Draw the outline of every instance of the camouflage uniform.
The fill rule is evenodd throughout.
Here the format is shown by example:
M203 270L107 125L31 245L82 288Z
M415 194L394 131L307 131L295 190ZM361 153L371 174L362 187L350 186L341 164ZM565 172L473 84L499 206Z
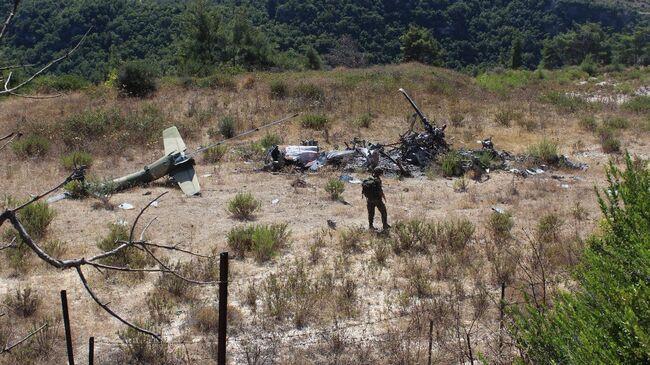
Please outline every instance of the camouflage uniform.
M362 188L362 194L367 200L367 204L369 227L371 229L375 229L373 224L375 213L375 207L379 210L382 219L383 229L387 229L391 227L387 222L387 211L384 202L385 198L382 187L382 182L380 177L382 170L378 168L373 171L373 176L363 181Z

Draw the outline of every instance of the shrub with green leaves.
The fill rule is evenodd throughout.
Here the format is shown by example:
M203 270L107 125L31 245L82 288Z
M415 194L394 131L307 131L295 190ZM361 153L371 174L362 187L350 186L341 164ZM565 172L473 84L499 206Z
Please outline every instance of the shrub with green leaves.
M529 146L527 152L530 157L537 161L550 165L554 165L558 163L560 158L558 153L558 149L557 144L545 138L543 138L539 143Z
M355 123L358 127L365 128L370 128L371 125L373 121L373 115L369 113L365 113L360 116L359 116L355 122Z
M216 145L217 146L210 147L203 151L203 160L207 163L212 163L212 164L220 162L227 153L228 151L228 146L224 144Z
M91 154L86 152L80 151L75 151L61 157L61 162L62 166L66 169L71 170L80 166L84 166L89 167L93 164L93 158Z
M236 131L236 123L235 119L231 116L225 116L219 123L219 132L225 139L231 138L235 135Z
M84 89L90 85L90 82L81 76L77 75L46 75L36 78L34 81L35 85L33 86L38 90L43 92L58 91L72 91Z
M636 164L627 154L625 170L619 170L612 161L607 169L607 180L611 185L597 195L603 216L599 233L591 238L573 276L578 284L573 292L562 291L557 297L553 306L542 310L532 304L514 312L513 333L521 349L531 363L580 364L602 363L615 364L637 364L648 363L650 359L647 342L650 319L650 286L648 282L650 263L650 221L647 216L650 209L650 174L646 167Z
M236 256L244 258L248 253L252 253L254 258L259 262L267 261L278 254L279 250L286 247L290 234L287 223L281 224L240 226L232 228L227 235L227 240L229 248L233 250Z
M647 96L637 96L633 98L629 101L622 105L627 110L640 114L645 114L650 116L650 96L646 95Z
M154 92L157 88L155 73L149 64L143 61L133 61L125 63L119 70L116 85L118 91L122 96L135 97L144 97Z
M629 120L623 117L618 116L616 117L612 117L606 118L603 122L603 127L619 130L625 129L629 128L630 124Z
M13 142L11 146L12 150L17 157L22 158L31 158L42 157L46 155L50 148L50 142L47 138L37 135L30 135Z
M103 263L109 265L123 267L127 266L131 268L144 268L146 265L146 257L144 252L134 247L129 247L119 251L117 254L99 260ZM108 225L109 231L108 233L104 238L97 242L97 247L104 252L110 251L123 244L118 241L128 241L130 231L128 227L124 225L112 223Z
M440 162L443 176L448 177L455 177L463 175L462 157L455 151L450 151L440 157Z
M307 101L314 102L323 101L325 93L323 89L319 86L315 84L307 83L296 86L293 92L293 96L300 99Z
M568 112L576 112L582 110L590 110L598 108L596 104L591 104L577 96L570 95L560 92L549 92L541 97L540 100L545 103L551 104L555 106L559 109Z
M598 123L595 118L596 117L590 116L580 119L579 124L579 126L584 130L591 131L595 131L598 127Z
M196 79L196 86L203 88L209 88L216 89L220 88L230 90L236 90L236 83L233 77L229 75L227 75L220 73L218 73L213 75L202 78Z
M257 200L254 197L250 192L241 192L237 193L233 199L229 201L227 211L235 218L241 220L250 220L255 212L260 209L261 203Z
M327 130L331 123L329 119L325 115L321 114L316 114L308 113L303 115L302 120L302 125L304 128L316 130Z
M331 199L334 200L338 200L343 192L345 191L345 183L339 179L337 178L330 178L326 184L324 188L327 193L329 193Z
M63 188L68 194L70 198L75 199L82 199L88 196L88 193L84 182L77 180L72 180L65 184Z
M613 128L605 126L601 126L597 131L598 136L603 152L608 153L616 153L620 152L621 144L620 140L618 138L617 133Z
M271 82L269 86L270 88L270 92L271 98L276 99L283 99L287 97L289 93L289 88L286 82L285 82L281 80L276 80Z
M259 143L267 150L274 145L280 145L282 142L282 137L279 135L275 133L266 133L262 139L260 139Z
M35 239L40 239L45 237L48 228L54 218L55 214L45 202L37 201L25 207L18 212L18 217L28 233Z

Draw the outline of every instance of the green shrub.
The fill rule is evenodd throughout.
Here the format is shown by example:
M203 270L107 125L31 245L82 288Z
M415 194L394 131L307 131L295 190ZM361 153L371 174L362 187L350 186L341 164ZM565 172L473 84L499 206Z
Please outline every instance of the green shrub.
M373 116L369 113L363 113L355 122L355 123L358 127L365 128L370 128L371 125L373 121Z
M13 142L11 146L12 150L17 157L22 158L31 158L42 157L46 155L50 148L50 142L47 138L37 135L29 135Z
M595 117L591 116L589 116L581 119L580 118L579 124L580 128L581 128L588 131L594 131L597 129L598 125L597 121L596 121Z
M173 298L185 301L189 301L195 297L194 287L190 285L184 280L170 273L161 273L161 274L155 284L155 289L163 293L167 293L173 296ZM195 278L192 274L194 262L185 262L183 263L177 262L173 264L166 264L169 268L183 277L188 278Z
M280 145L282 142L282 137L279 135L275 133L266 133L262 139L258 142L267 150L274 145Z
M441 156L440 159L441 168L443 173L443 176L448 177L455 177L463 175L462 157L455 151L451 151Z
M462 127L464 123L465 119L465 115L461 112L455 111L456 112L452 112L450 116L450 120L451 126L456 127Z
M596 75L597 71L597 65L594 60L592 55L588 54L584 59L580 65L580 70L592 76Z
M357 226L344 229L339 234L338 243L343 253L347 254L354 253L358 253L363 251L362 246L364 242L366 236L366 232L361 226Z
M336 178L330 178L324 188L327 193L329 193L332 200L338 200L345 189L345 184L340 179Z
M603 121L603 125L607 128L616 129L625 129L629 128L630 124L629 120L625 118L621 117L612 117L608 118Z
M325 115L321 114L314 114L308 113L303 115L302 120L302 125L304 128L316 130L325 130L329 129L331 123L329 119Z
M395 254L400 255L403 253L429 253L435 242L435 227L432 223L419 219L413 219L406 221L400 221L395 224L392 230L392 240L391 242L392 248Z
M287 97L289 93L289 88L286 82L279 80L275 80L277 81L272 81L269 86L270 86L270 92L271 98L276 99L283 99Z
M595 109L597 105L591 104L577 96L570 95L560 92L549 92L541 97L541 101L545 103L551 104L564 111L569 112L576 112L582 110L588 110Z
M247 253L252 253L254 258L259 262L267 261L278 254L279 249L286 247L290 232L288 229L288 224L282 224L260 225L254 225L235 227L230 230L227 236L228 247L239 257L245 257Z
M75 151L61 157L61 162L62 166L66 169L71 170L80 166L92 167L93 158L91 154L86 152L80 151Z
M45 75L35 79L35 88L44 92L55 91L74 91L83 89L90 86L90 82L81 76L77 75Z
M219 132L225 139L231 138L235 135L236 131L236 123L235 119L231 116L226 116L220 121L219 126Z
M75 199L82 199L88 196L88 192L84 183L84 182L77 180L72 180L65 184L63 188L68 194L70 198Z
M494 117L495 123L497 123L499 126L508 127L510 126L512 121L516 119L517 119L518 113L514 112L511 110L503 108L503 109L498 110Z
M610 127L602 126L597 130L598 138L604 153L616 153L620 152L621 143L617 136L615 130Z
M228 151L228 146L224 144L220 144L222 145L218 145L208 148L203 151L203 158L204 162L208 163L212 163L212 164L220 162L227 153Z
M119 345L123 359L118 360L118 363L129 364L166 365L173 364L177 364L180 360L169 347L166 342L159 342L150 336L142 333L128 326L126 329L118 331L117 335L122 343ZM136 320L135 325L144 328L151 328L151 323L144 323Z
M136 268L144 268L146 265L146 257L144 252L135 247L131 246L118 252L118 253L100 260L102 263L113 266ZM128 241L130 230L127 226L113 223L108 225L109 231L108 235L99 241L97 243L97 247L104 252L110 251L121 245L118 241Z
M528 155L537 161L542 162L549 165L554 165L558 163L560 157L558 153L558 149L557 144L545 138L543 138L539 143L529 146L527 151Z
M646 95L647 96L637 96L633 98L629 101L624 104L623 103L623 107L628 110L639 114L643 114L650 115L650 96Z
M37 201L25 207L18 212L18 217L25 229L34 239L38 240L44 237L51 222L53 221L55 214L45 202Z
M235 218L241 220L247 220L251 219L254 213L259 210L261 206L260 202L256 200L250 192L241 192L236 194L236 195L233 199L229 201L227 211Z
M650 291L646 274L650 264L650 227L646 216L650 209L650 174L646 167L637 166L627 154L625 171L619 170L612 161L606 171L609 185L598 197L602 213L601 228L590 240L572 276L576 282L575 290L561 290L551 306L540 308L532 303L519 310L514 311L512 329L515 338L528 361L540 364L561 363L584 364L599 362L622 364L636 364L647 363L649 358L646 336L650 315Z
M124 64L118 72L117 85L118 92L123 96L134 97L145 97L157 90L156 80L156 76L150 65L143 61L132 61Z
M301 99L307 101L316 102L324 100L324 95L325 93L323 89L317 85L309 83L307 84L301 84L296 87L293 92L293 96Z
M247 160L258 160L263 158L267 154L267 149L263 147L259 141L255 141L243 145L238 147L236 151L242 159Z
M226 75L220 73L216 74L202 78L196 79L196 86L203 88L210 88L214 89L221 88L229 90L236 90L236 82L232 76Z
M24 318L34 315L42 303L42 299L37 292L33 291L31 287L29 286L22 289L16 289L15 294L7 294L4 300L4 304L12 310L16 314Z

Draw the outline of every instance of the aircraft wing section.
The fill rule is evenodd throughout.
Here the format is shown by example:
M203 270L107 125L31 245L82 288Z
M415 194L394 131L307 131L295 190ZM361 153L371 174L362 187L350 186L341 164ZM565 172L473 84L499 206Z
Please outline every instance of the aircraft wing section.
M198 179L194 169L191 165L188 165L184 168L174 172L172 176L176 181L179 185L181 189L186 195L190 196L198 194L200 191L200 187Z
M168 155L172 153L178 152L182 152L186 150L186 145L185 145L177 128L175 126L166 129L163 131L163 135L165 154Z

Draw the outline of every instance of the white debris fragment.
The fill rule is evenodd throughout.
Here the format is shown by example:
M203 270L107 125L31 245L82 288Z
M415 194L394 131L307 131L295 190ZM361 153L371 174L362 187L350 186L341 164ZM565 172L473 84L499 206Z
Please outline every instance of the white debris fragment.
M135 207L131 204L126 202L119 204L118 207L119 209L128 210L133 210L134 208Z
M276 198L271 201L271 202L273 205L278 204L280 200L279 198Z

